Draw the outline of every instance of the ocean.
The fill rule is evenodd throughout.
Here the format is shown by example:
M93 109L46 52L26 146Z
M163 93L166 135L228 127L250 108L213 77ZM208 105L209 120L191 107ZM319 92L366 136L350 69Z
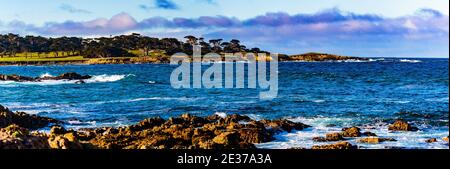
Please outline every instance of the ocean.
M331 132L340 131L342 127L358 126L364 131L370 131L381 137L396 138L397 142L384 142L380 144L357 144L364 148L405 148L446 149L450 148L440 139L449 135L449 59L383 59L379 58L363 62L359 61L347 62L279 62L279 87L278 96L271 100L259 100L260 89L173 89L170 83L170 74L177 66L165 64L94 65L17 66L0 66L0 74L16 74L26 76L55 76L70 71L94 76L83 84L77 84L73 81L50 81L29 83L9 82L0 82L0 104L14 111L19 111L58 119L66 122L65 127L77 129L78 128L109 126L122 126L132 124L149 117L159 116L166 118L187 113L199 116L207 116L215 113L242 114L255 119L277 119L282 118L314 126L305 130L291 133L280 133L276 135L276 140L268 143L257 144L257 148L277 148L307 147L328 143L314 143L311 138ZM387 130L387 126L398 118L403 118L421 130L415 132L392 132ZM427 138L439 138L437 143L424 143ZM357 140L347 140L353 144Z

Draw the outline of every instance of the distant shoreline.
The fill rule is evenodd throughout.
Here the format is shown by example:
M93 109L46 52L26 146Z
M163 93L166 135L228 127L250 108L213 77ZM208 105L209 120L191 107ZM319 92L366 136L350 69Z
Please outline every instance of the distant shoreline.
M81 59L77 57L76 60L73 60L61 58L43 58L41 61L40 58L32 58L29 60L14 60L14 57L7 61L2 61L0 58L0 66L11 65L21 66L36 65L86 65L109 64L152 64L169 63L169 59L168 55L163 57L120 57L98 58L85 58L81 57ZM318 53L304 53L306 54L294 55L289 55L279 54L279 61L282 62L290 61L297 62L295 61L304 62L342 61L351 60L362 61L366 61L371 58L355 57L334 55L330 54ZM267 58L267 60L271 60L271 58Z

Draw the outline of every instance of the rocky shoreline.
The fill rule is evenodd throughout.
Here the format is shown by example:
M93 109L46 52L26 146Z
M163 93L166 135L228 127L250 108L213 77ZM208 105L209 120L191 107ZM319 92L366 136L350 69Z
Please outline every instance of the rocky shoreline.
M312 126L301 123L297 123L287 120L254 120L249 117L235 114L224 117L215 114L207 117L200 117L184 114L180 117L173 117L166 120L158 117L149 118L141 121L137 124L124 127L85 128L76 130L62 128L64 123L55 119L31 115L21 112L13 112L0 105L0 149L256 149L255 144L273 141L276 134L282 132L300 131ZM342 128L342 132L325 134L327 136L312 138L316 142L330 142L329 144L312 146L311 149L357 149L359 145L353 145L345 141L348 138L358 138L359 143L377 144L386 141L396 141L395 139L378 137L375 133L363 132L357 127ZM402 120L398 120L390 126L388 130L413 132L418 129ZM50 133L45 133L32 130L51 126ZM438 138L431 138L426 142L436 142ZM448 142L448 135L444 140Z
M5 62L0 62L0 66L13 65L23 66L30 65L86 65L109 64L153 64L170 63L170 56L165 56L160 58L148 57L127 57L105 58L92 58L81 60L73 61L69 60L65 61L30 61ZM311 53L307 53L295 55L291 55L279 54L279 61L286 62L304 61L305 62L318 62L341 61L367 61L370 59L361 57L343 56L331 54L310 52Z

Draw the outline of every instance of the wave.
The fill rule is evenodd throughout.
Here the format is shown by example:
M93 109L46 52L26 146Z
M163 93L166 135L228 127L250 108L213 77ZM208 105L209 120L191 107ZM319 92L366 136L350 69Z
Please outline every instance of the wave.
M45 73L41 75L40 78L53 77L54 77L54 76L48 73Z
M417 60L404 59L400 59L399 62L413 63L419 63L423 61Z
M44 86L49 85L53 85L72 84L76 84L80 83L80 80L41 80L43 81L35 82L26 82L6 81L0 81L0 86L11 87L13 87L19 85L40 85ZM88 83L97 83L112 82L119 81L126 78L130 76L136 76L132 74L124 75L108 75L104 74L102 75L95 75L88 79L84 80L83 81L83 82ZM52 75L48 73L44 73L39 77L51 77Z

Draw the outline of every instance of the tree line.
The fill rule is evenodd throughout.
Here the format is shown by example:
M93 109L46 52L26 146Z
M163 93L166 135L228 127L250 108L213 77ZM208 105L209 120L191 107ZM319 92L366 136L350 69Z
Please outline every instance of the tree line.
M212 39L207 41L203 38L198 38L191 35L185 37L186 41L181 41L175 38L158 38L150 37L135 33L128 35L123 35L106 37L92 38L70 37L51 37L33 36L29 35L23 37L16 34L9 33L4 35L0 34L0 57L16 57L19 52L26 57L30 57L30 53L37 54L38 57L50 55L56 57L71 56L80 55L89 58L124 57L132 57L137 55L129 51L134 50L141 50L144 56L148 56L152 50L157 50L163 52L167 55L171 55L178 52L182 52L192 56L192 46L197 45L201 46L202 54L213 52L218 53L233 53L240 52L269 53L258 48L253 48L249 49L238 40L234 39L227 42L222 39Z

